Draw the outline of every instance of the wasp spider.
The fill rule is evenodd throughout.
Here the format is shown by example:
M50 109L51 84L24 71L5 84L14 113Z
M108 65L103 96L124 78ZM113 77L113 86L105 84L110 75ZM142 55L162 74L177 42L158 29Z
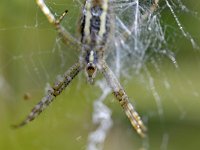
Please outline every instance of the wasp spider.
M140 136L144 137L146 129L140 117L130 102L128 97L125 91L114 74L106 63L104 54L106 50L107 40L110 34L111 30L111 24L113 23L111 15L110 4L113 3L108 0L85 0L82 13L80 20L80 33L81 37L79 41L69 34L65 29L60 23L64 17L66 15L67 11L64 12L62 16L58 19L56 19L44 2L43 0L36 0L37 5L38 5L51 24L53 24L60 35L65 42L69 42L80 45L81 51L79 60L65 72L62 78L58 81L56 81L52 87L42 99L32 110L25 120L20 124L15 127L20 127L25 125L36 118L56 97L64 90L79 73L80 71L84 70L89 83L92 84L97 72L97 70L102 73L106 80L108 85L110 86L112 90L114 95L119 102L125 113L129 119L132 125ZM156 9L154 8L157 4L158 0L155 1L150 9Z

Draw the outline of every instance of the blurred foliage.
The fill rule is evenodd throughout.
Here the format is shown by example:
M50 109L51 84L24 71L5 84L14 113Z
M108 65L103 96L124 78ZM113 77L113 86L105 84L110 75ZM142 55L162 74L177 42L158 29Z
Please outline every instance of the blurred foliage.
M92 115L92 106L93 100L100 96L101 92L97 87L86 84L84 73L77 77L63 94L61 94L45 112L33 122L23 128L16 130L11 129L10 125L18 122L26 116L31 109L42 97L46 83L52 83L57 74L61 74L76 60L77 56L76 48L72 45L65 45L60 42L57 42L58 38L55 30L47 21L45 17L36 5L34 1L19 0L15 1L6 1L4 0L0 2L0 149L13 150L36 149L40 150L71 149L85 149L86 146L88 133L94 129L91 119ZM200 138L200 119L198 115L200 112L200 81L199 77L200 73L200 57L199 50L193 48L190 42L182 36L174 37L173 46L169 42L170 47L174 47L179 68L176 68L170 60L164 56L160 56L161 61L157 62L160 69L158 73L149 61L147 65L154 80L156 89L160 95L164 112L164 116L160 117L157 112L157 105L152 95L148 80L141 82L141 77L135 77L124 86L127 90L128 95L132 98L134 97L137 110L148 119L147 127L149 136L147 140L142 140L131 127L131 125L118 104L111 95L107 99L106 103L113 111L113 116L114 124L105 144L105 150L130 150L142 148L142 145L148 144L150 149L154 150L161 149L178 150L198 149L200 146L198 139ZM47 2L51 9L59 15L68 8L69 12L63 23L74 34L76 30L77 17L81 11L78 3L70 0L66 1L60 0L55 3L52 0ZM189 12L187 13L178 13L180 19L187 31L191 33L198 44L200 40L199 19ZM171 26L179 32L172 16L168 10L164 9L161 13L162 21L163 26ZM200 3L194 0L188 1L183 2L192 10L199 11L200 7ZM31 97L27 100L22 99L27 92ZM172 37L177 35L169 31ZM122 79L123 83L126 83L126 79Z

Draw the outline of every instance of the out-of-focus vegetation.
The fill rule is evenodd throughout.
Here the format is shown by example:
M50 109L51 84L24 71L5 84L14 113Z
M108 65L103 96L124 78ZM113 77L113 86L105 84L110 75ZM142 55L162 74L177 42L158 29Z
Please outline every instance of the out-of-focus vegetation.
M55 40L57 34L53 27L49 24L44 16L33 1L21 0L15 1L1 1L0 4L0 150L20 150L31 149L44 150L85 149L86 146L88 133L94 129L91 119L92 115L92 102L102 93L97 87L86 84L85 77L83 73L78 77L72 83L53 103L53 104L34 121L28 125L20 129L15 130L11 128L11 124L19 123L29 112L34 105L40 100L44 93L44 88L46 84L54 81L57 74L62 74L77 58L76 48L59 43ZM198 149L200 146L200 108L200 51L192 47L190 41L178 35L177 41L173 42L179 68L176 68L170 60L162 56L158 64L161 69L159 74L149 63L150 72L154 80L155 86L161 98L164 115L160 117L157 112L157 106L150 89L146 85L150 83L141 83L139 76L133 79L123 86L127 89L128 95L136 100L136 107L142 116L148 116L148 140L143 141L132 128L128 120L122 111L118 103L114 101L112 94L108 97L106 102L113 111L113 117L114 123L105 144L105 150L130 150L142 148L142 144L148 144L150 149L155 150L161 149L178 150ZM60 0L55 3L48 3L54 11L60 14L67 8L69 12L64 22L73 33L76 29L76 22L79 8L77 3ZM200 20L196 17L192 17L192 13L184 13L178 16L186 29L194 38L198 43L200 40ZM200 3L194 0L185 2L188 7L198 12L200 8ZM164 9L161 15L165 16L163 22L173 25L173 18L168 11ZM27 100L23 99L25 93L31 94Z

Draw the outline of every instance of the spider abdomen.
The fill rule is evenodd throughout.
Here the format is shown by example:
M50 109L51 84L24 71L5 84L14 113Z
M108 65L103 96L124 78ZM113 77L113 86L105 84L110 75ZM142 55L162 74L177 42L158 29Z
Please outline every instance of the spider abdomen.
M107 35L109 34L110 28L109 23L110 25L109 15L108 4L108 0L86 0L83 10L82 16L81 19L80 32L81 30L81 41L82 43L87 45L92 49L93 47L97 47L97 45L105 45L105 44L107 40Z

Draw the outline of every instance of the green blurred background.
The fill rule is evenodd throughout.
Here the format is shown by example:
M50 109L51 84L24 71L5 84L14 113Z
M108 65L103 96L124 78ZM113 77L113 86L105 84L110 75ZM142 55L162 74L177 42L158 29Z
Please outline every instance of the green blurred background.
M23 128L16 130L11 129L10 125L20 122L29 112L34 105L40 100L44 93L44 89L47 83L52 84L55 79L56 75L61 74L76 61L77 55L76 48L72 45L65 45L60 42L56 32L33 1L21 0L11 1L1 0L0 3L0 150L18 150L33 149L41 150L70 149L77 150L86 148L88 134L96 128L92 123L93 100L99 97L102 91L97 87L86 84L85 77L83 73L73 81L69 88L62 93L45 112L33 122ZM179 68L176 68L172 62L167 58L162 56L157 64L160 69L159 73L152 65L151 62L146 62L150 73L154 80L155 87L161 98L163 113L162 117L158 115L158 108L149 85L148 77L142 81L140 76L135 77L126 83L126 79L121 79L130 98L134 97L137 110L145 118L148 129L148 138L144 140L140 138L132 128L128 120L122 111L119 105L110 93L105 103L113 110L113 126L106 140L104 150L141 150L147 147L152 150L189 150L187 149L195 150L200 148L200 83L200 56L199 49L194 49L188 39L184 38L178 30L169 9L165 9L161 11L162 23L176 29L178 34L172 32L170 36L176 41L169 43L170 47L174 47ZM64 23L71 32L75 32L76 28L77 15L80 13L80 7L78 3L73 1L60 0L55 3L52 0L47 2L51 9L60 14L66 9L70 11ZM194 38L199 44L200 38L200 20L192 12L182 13L178 12L178 16L185 28ZM184 0L184 4L190 9L200 13L200 2L195 0L188 1ZM29 99L24 101L24 95L30 95Z

